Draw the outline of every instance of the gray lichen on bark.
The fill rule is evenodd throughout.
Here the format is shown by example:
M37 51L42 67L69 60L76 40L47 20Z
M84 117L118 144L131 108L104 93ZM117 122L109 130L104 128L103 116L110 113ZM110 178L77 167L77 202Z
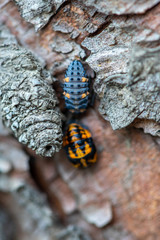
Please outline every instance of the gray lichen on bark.
M24 212L26 219L28 216L28 221L26 220L28 222L25 227L25 231L32 232L32 233L36 232L37 238L42 239L44 239L51 240L54 234L54 216L51 210L48 205L45 195L42 194L25 183L24 185L18 188L12 193L15 200L22 212ZM33 225L36 230L37 231L33 231Z
M1 24L0 25L0 45L3 44L8 44L12 43L17 44L17 41L15 37L13 36L15 35L12 35L5 25Z
M135 118L154 120L159 123L160 117L160 67L160 48L144 48L136 46L133 48L129 66L129 72L126 80L121 83L120 82L124 78L121 76L115 77L113 76L110 82L107 83L104 95L99 108L100 112L105 118L109 119L112 125L113 129L118 129L126 126L133 122Z
M159 63L160 59L159 54L159 48L155 47L159 40L160 35L154 31L146 27L145 32L142 26L138 26L138 21L135 17L127 19L126 17L115 17L111 22L101 33L96 36L87 38L83 41L82 45L91 51L91 53L87 60L87 61L96 73L96 79L94 84L94 88L100 98L100 102L99 111L105 119L110 121L113 129L119 129L127 126L133 122L135 118L151 119L158 122L160 117L159 100L159 92L160 88L159 81L160 76Z
M0 70L1 104L2 118L5 125L6 126L11 129L20 142L35 150L37 154L50 157L61 148L62 136L61 121L61 117L58 106L58 101L54 91L46 79L50 80L50 74L42 68L38 60L33 55L31 52L17 45L12 44L8 45L5 44L0 46Z
M57 233L56 239L59 240L91 240L90 236L82 231L82 229L81 229L76 226L70 225L72 226L69 226L58 234Z
M136 102L137 108L140 114L137 116L138 118L154 120L159 123L160 119L160 47L154 48L144 48L137 46L136 45L133 49L130 63L128 81L128 88L133 94L136 100Z
M103 96L105 87L106 86L106 82L111 81L112 76L117 78L118 76L122 75L123 80L122 78L121 82L125 81L126 76L124 75L128 74L128 65L131 47L131 44L134 40L136 35L137 29L135 20L129 20L125 17L120 17L118 18L113 18L109 24L102 32L95 36L91 37L86 37L82 43L82 46L86 48L91 51L90 56L86 60L91 67L96 73L96 77L94 87L99 96Z
M139 119L138 121L134 122L134 126L138 128L142 128L144 131L144 133L148 133L154 136L156 136L160 137L160 122L156 122L153 120L147 120L141 119L141 120Z
M20 10L20 12L22 16L26 21L32 23L34 26L35 24L35 30L37 31L39 30L46 25L52 15L54 15L58 9L61 5L61 4L65 2L67 0L46 0L48 1L42 0L19 0L14 0L15 2L18 6Z
M51 45L53 52L59 53L63 55L63 61L56 61L53 63L52 70L53 75L57 73L58 72L65 72L67 68L71 61L75 60L75 56L80 57L78 58L84 59L86 56L86 54L83 48L81 48L81 46L75 42L70 40L64 34L63 33L61 37L57 36L56 35L53 39L53 43Z
M85 0L84 3L85 5L89 7L93 7L94 6L97 10L97 11L105 13L107 15L114 14L118 14L118 15L122 14L135 13L143 13L154 6L158 3L159 3L159 0L141 0L143 1L132 0L128 1L124 0L103 0L98 2L98 4L96 0Z
M138 239L136 238L131 234L133 233L128 232L124 227L122 224L113 224L110 226L106 229L105 229L103 234L105 239L110 240L114 239L115 240L125 240L123 239L129 240L131 239L134 240Z
M64 34L63 38L61 37L54 37L53 42L51 46L53 50L54 51L59 53L68 54L70 53L70 58L73 58L73 60L75 56L78 56L82 58L83 59L86 55L85 51L81 48L79 44L75 43L76 42L69 40Z
M55 239L54 236L55 232L58 231L58 227L56 225L55 221L56 219L47 202L45 195L39 192L35 189L27 184L24 180L12 177L8 175L2 174L0 172L0 182L1 180L0 189L0 194L7 194L7 200L8 198L7 207L8 211L12 213L13 223L15 223L15 239L22 239L19 235L23 233L23 239L27 239L36 240L34 239L45 240L50 240ZM8 204L10 200L13 204ZM6 229L3 230L6 232Z

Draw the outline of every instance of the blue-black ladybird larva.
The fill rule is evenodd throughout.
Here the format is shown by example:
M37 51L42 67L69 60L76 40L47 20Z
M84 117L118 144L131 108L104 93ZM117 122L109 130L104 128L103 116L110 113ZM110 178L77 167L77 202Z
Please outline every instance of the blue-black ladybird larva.
M64 90L63 94L65 99L65 103L66 107L70 112L75 113L79 113L83 112L87 109L89 101L89 85L90 83L89 78L87 78L84 68L81 62L77 60L75 60L71 62L66 72L63 85L63 90Z
M3 123L11 129L20 142L35 150L37 154L48 157L50 157L61 148L62 142L62 136L61 117L58 106L58 101L56 97L55 92L47 80L51 79L48 72L43 69L38 61L31 52L23 48L16 44L4 44L0 46L0 98L1 102L0 104Z

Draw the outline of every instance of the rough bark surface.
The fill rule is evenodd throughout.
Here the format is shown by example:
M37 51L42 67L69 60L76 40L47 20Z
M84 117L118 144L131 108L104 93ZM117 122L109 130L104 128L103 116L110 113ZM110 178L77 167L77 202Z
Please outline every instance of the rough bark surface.
M106 82L106 87L103 98L100 105L100 113L105 117L110 120L111 124L114 129L125 127L131 123L136 118L146 119L151 120L160 121L160 109L159 105L160 99L160 85L159 81L160 77L159 67L160 57L160 48L151 48L133 47L132 54L130 62L128 78L122 74L109 77ZM154 134L159 136L159 130Z
M42 0L35 0L33 1L27 0L22 1L14 0L15 2L18 6L20 10L22 16L26 21L32 23L34 26L35 24L35 30L37 31L39 30L47 24L51 16L55 14L57 10L61 5L61 4L65 2L67 0L46 0L48 1Z
M3 122L8 128L10 127L14 134L22 144L27 144L31 148L36 151L36 153L41 155L51 157L54 153L60 149L62 141L61 116L57 107L58 102L54 91L50 84L43 80L46 79L51 80L49 73L41 68L40 64L36 58L28 51L16 44L6 44L5 41L9 41L6 36L1 30L2 38L0 39L4 39L4 44L0 46L0 76L1 98L1 111Z
M131 17L127 19L126 17L118 17L110 20L109 26L96 36L87 38L83 41L82 45L89 49L92 53L87 60L87 61L97 74L95 85L95 89L101 100L99 110L103 117L111 123L113 129L119 129L127 126L133 122L135 118L151 119L157 122L159 121L159 112L158 108L159 104L159 94L160 88L158 82L155 78L159 79L159 69L157 65L159 61L159 48L158 48L160 36L158 32L148 27L144 29L142 17ZM148 83L151 86L148 88ZM152 87L156 90L150 89Z
M156 4L160 2L159 0L143 0L139 2L140 1L133 0L129 1L123 0L117 1L119 0L106 0L108 1L103 0L98 2L95 0L88 0L84 2L85 5L89 7L93 7L94 6L97 10L97 11L105 13L106 15L115 14L121 15L123 14L144 13L149 9L156 5Z
M74 169L68 160L63 149L56 153L53 158L46 158L35 155L35 152L19 144L9 131L0 124L0 220L0 239L8 240L13 239L20 240L30 239L81 240L159 240L159 232L160 196L159 192L160 170L159 158L160 154L160 122L159 96L160 88L160 56L160 1L124 1L96 1L92 0L82 1L78 0L68 1L9 1L1 0L0 9L0 37L1 53L0 58L3 63L0 72L2 79L0 84L5 83L1 88L6 101L1 102L3 119L11 129L13 118L9 113L13 112L13 104L17 101L11 101L10 95L12 91L11 87L21 80L25 82L25 93L30 85L30 93L36 88L31 84L35 77L39 79L41 92L45 92L34 106L34 112L32 110L33 124L37 115L45 111L44 106L54 113L53 124L42 119L43 124L52 128L55 121L54 117L59 115L59 107L63 113L64 125L70 116L66 113L62 98L59 98L59 106L55 94L59 96L57 84L61 82L64 77L66 68L75 57L82 59L88 75L95 76L93 86L97 96L95 104L79 117L79 121L90 129L97 149L98 156L97 165L84 170ZM46 136L52 139L54 151L60 147L61 139L52 136L62 135L59 117L54 131L46 133L33 139L32 143L43 142ZM25 111L33 109L32 101L24 100L21 90L16 88L13 92L14 96L22 97L20 103L24 103ZM6 232L3 226L11 218L11 228ZM19 110L16 118L22 119L24 115ZM28 130L31 139L33 135L25 123L26 134ZM15 129L13 125L13 130L17 135L22 128ZM33 183L33 179L44 194L40 192ZM8 118L4 112L9 105ZM37 95L33 94L34 101L38 100ZM5 86L9 86L11 91L6 91ZM18 109L21 105L16 102ZM35 29L40 31L35 34ZM7 84L6 79L11 80ZM47 93L50 97L48 102ZM145 130L136 129L132 126Z

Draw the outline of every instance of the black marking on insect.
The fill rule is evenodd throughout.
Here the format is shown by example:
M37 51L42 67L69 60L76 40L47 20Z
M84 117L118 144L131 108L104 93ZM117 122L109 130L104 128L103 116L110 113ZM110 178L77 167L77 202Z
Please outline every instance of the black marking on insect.
M90 132L85 126L83 128L80 124L74 123L72 123L68 125L68 128L63 138L63 146L65 149L69 160L75 168L86 168L94 164L97 160L97 154L95 146Z
M89 102L89 95L90 95L89 91L90 81L86 74L83 66L81 62L77 60L73 60L75 61L72 61L67 70L65 76L63 87L64 92L63 93L65 101L66 108L71 112L73 113L77 113L77 114L85 111L88 106Z

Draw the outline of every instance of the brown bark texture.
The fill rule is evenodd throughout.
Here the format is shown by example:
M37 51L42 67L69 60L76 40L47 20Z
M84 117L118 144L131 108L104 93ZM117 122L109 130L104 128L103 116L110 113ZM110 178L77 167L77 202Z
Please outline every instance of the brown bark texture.
M128 0L98 0L70 0L0 0L0 107L1 111L0 134L0 240L134 240L159 240L160 216L160 105L160 0ZM61 86L67 67L75 59L80 59L83 64L87 74L91 79L95 96L94 104L88 108L86 112L78 116L78 121L88 127L91 132L97 151L98 157L96 165L86 169L75 169L68 160L62 145L63 129L72 115L65 109Z

